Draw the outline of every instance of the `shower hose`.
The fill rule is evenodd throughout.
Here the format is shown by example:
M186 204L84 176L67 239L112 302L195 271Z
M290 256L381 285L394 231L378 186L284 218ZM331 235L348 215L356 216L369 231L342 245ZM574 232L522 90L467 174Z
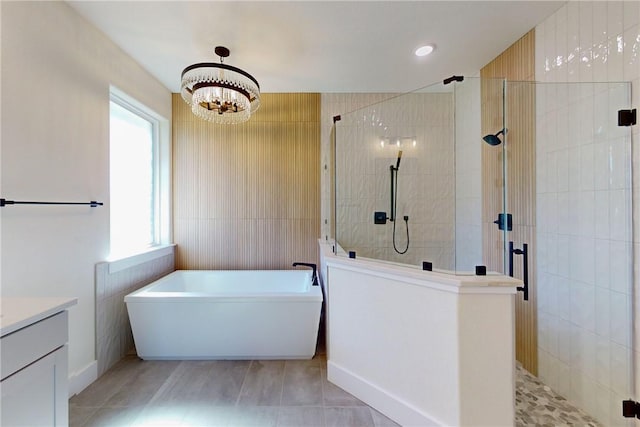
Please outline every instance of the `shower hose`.
M408 222L409 218L406 214L403 218L405 222L406 232L406 247L402 250L398 250L396 243L396 223L397 218L394 219L393 224L392 238L393 246L394 250L399 254L405 254L408 250L410 242L409 235ZM395 181L394 212L397 212L397 208L398 180Z

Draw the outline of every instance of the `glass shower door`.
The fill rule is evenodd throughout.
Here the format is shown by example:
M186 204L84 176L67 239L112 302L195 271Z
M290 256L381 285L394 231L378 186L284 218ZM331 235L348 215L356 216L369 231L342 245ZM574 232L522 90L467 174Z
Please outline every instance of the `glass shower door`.
M526 242L529 246L530 299L526 303L519 293L516 305L525 306L537 321L536 348L538 376L547 385L605 425L625 425L629 422L622 416L622 401L634 396L633 343L633 282L631 180L631 127L618 126L618 110L630 108L630 83L538 83L508 82L507 89L509 106L507 112L508 206L514 217L513 231L507 233L517 249ZM533 150L522 146L527 140L526 135L535 135ZM534 106L535 121L527 120L524 109ZM522 277L521 260L516 260L516 276ZM525 168L525 156L535 168ZM519 343L528 337L518 337Z
M508 179L507 147L510 134L506 124L506 110L509 105L506 101L506 81L502 79L481 79L481 117L482 139L478 138L481 147L482 219L482 262L488 270L508 274L507 255L507 235L512 226L512 213L508 210L507 201L508 193L506 192Z
M536 107L535 84L531 82L517 82L505 81L503 95L505 102L503 121L494 125L502 131L502 141L500 154L502 159L503 199L503 214L501 225L504 233L503 250L503 270L505 274L521 279L523 283L515 297L516 358L523 368L535 375L538 375L538 356L537 303L536 272L533 267L536 262L536 237L535 233L536 191L535 181L536 155L536 131L535 127Z

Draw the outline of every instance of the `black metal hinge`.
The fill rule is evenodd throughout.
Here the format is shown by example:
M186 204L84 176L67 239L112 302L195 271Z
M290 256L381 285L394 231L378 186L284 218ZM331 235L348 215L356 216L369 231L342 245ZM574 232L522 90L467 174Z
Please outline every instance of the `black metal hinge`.
M622 413L623 417L628 418L640 418L640 403L632 400L624 400L622 403Z
M493 223L498 225L499 230L508 231L512 231L512 214L506 213L499 213L498 215L498 219L494 221L493 222Z
M628 110L618 110L618 126L631 126L637 124L637 113L636 109L632 109Z
M461 82L465 79L464 78L463 76L457 76L455 75L443 80L443 84L446 85L447 85L455 81L456 82Z

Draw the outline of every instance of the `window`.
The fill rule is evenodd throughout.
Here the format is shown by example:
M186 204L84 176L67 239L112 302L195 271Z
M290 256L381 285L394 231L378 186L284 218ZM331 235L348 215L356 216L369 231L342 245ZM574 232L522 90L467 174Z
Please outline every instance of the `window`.
M163 240L162 228L161 155L160 139L161 129L161 120L144 107L120 94L116 94L112 89L110 107L110 232L111 258L115 258L138 253L161 243L169 243Z

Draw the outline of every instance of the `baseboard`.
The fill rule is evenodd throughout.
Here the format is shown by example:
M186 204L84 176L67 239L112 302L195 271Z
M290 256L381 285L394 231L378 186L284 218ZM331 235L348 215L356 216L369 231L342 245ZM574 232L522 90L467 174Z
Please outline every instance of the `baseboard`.
M406 426L445 426L424 412L383 389L330 360L327 363L327 373L329 381L348 392L367 404L401 425Z
M79 393L92 383L98 378L98 366L97 361L93 361L88 365L84 368L79 371L72 373L69 377L69 398Z

